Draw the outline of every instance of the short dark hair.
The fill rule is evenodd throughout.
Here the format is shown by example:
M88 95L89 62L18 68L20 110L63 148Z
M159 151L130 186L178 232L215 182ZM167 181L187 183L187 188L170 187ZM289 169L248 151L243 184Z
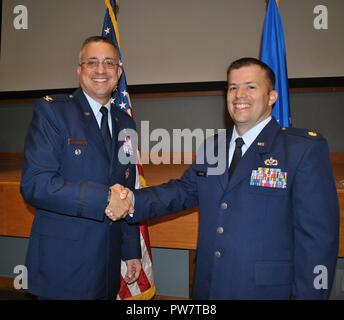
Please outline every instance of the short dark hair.
M260 67L265 71L267 78L268 82L272 85L271 86L273 90L275 86L275 75L273 70L265 63L258 59L251 57L244 57L239 59L232 62L229 67L227 71L227 78L232 70L239 69L243 67L254 65L256 65Z
M82 44L79 55L79 61L81 60L81 56L84 49L86 45L90 44L88 43L101 42L107 43L109 44L115 49L118 59L120 59L120 57L118 49L113 42L109 39L103 36L91 36L87 38L86 38Z

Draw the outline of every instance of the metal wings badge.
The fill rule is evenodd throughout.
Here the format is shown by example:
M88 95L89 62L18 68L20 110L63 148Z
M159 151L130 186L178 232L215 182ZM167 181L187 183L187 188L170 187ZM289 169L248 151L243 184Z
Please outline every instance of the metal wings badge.
M264 160L264 164L267 166L277 166L278 164L278 160L274 159L271 157L268 159Z

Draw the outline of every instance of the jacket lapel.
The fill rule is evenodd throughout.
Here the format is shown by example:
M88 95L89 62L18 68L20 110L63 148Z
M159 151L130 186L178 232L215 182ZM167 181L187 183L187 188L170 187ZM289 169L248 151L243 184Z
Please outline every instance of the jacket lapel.
M115 106L111 105L111 110L112 130L112 147L111 164L111 168L115 168L115 164L118 160L118 156L119 144L118 137L120 130L120 120L118 116L117 111Z
M220 153L221 147L224 143L226 147L225 149L226 155L226 168L222 175L218 175L218 177L219 181L224 191L227 187L228 181L228 174L229 154L229 148L233 130L233 128L228 130L227 131L225 137L225 141L219 141L218 144L218 149Z
M256 169L260 166L264 166L263 158L263 154L269 152L271 148L276 135L281 128L274 118L273 118L263 129L238 163L234 171L227 187L226 192L230 191L243 180L252 173L252 170ZM228 179L228 173L227 175L227 181Z

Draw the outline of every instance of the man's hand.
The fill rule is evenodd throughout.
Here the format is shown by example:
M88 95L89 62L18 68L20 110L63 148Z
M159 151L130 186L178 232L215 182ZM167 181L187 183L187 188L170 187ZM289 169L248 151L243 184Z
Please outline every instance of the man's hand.
M128 199L132 205L132 206L134 210L134 195L132 191L130 189L122 187L120 194L120 198L123 199ZM135 211L131 212L132 213Z
M128 191L125 190L129 190L118 184L117 183L110 188L111 190L111 196L110 201L105 211L106 216L111 220L115 221L119 219L124 218L129 214L133 213L134 209L132 203L132 197L128 196Z
M124 279L127 284L130 284L134 282L138 279L140 272L142 268L141 260L137 259L133 259L125 261L127 266L127 271L126 275Z

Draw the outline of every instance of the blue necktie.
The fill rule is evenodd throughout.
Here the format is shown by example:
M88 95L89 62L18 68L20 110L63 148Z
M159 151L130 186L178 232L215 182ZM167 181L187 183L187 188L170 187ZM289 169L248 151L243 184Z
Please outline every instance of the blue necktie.
M100 109L100 111L102 114L101 124L100 128L107 152L108 152L109 158L111 158L112 152L111 153L112 144L112 140L108 123L108 110L106 107L102 106Z
M234 152L233 157L231 162L230 167L228 171L229 179L233 173L236 166L238 162L242 156L242 149L241 149L244 144L244 140L240 137L239 137L235 140L235 144L236 143Z

